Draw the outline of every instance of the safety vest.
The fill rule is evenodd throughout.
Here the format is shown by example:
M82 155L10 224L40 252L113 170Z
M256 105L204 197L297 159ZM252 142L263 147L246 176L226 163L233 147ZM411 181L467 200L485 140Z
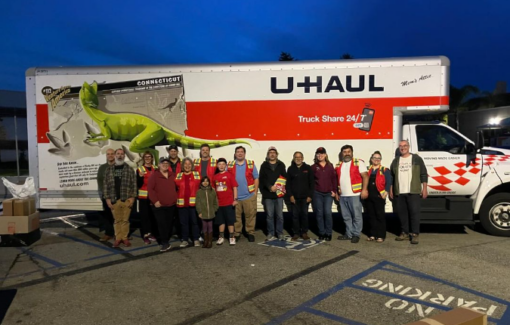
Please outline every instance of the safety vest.
M185 173L181 172L177 174L175 181L177 188L178 186L177 201L177 207L185 207L185 194L186 186L184 178L184 174ZM200 186L200 175L196 170L191 173L191 178L189 186L190 186L190 191L189 206L195 206L196 202L196 193Z
M354 158L353 157L352 162L350 168L350 175L351 185L353 193L357 193L361 192L362 188L362 179L361 174L359 171L359 160ZM340 185L341 169L343 162L338 162L340 163L337 163L335 168L338 176L338 187L340 190Z
M208 176L212 182L212 179L215 173L217 164L217 160L211 157L209 160L209 163L207 167L207 175L199 175L202 177L204 176ZM201 163L202 159L200 158L194 160L194 170L198 172L200 174L201 172Z
M176 164L176 171L174 172L174 176L176 175L182 171L181 168L181 161L179 158ZM170 167L172 166L169 166L169 170L173 172L172 168Z
M247 182L249 194L255 191L255 187L254 183L255 181L253 175L253 171L255 166L253 160L245 160L245 164L247 165L245 171L245 175ZM237 164L235 160L234 161L230 161L228 164L228 170L235 178L236 174L236 168Z
M148 170L145 166L141 166L137 168L138 176L141 172L145 173L143 177L144 177L143 185L138 189L138 198L141 199L147 199L148 197L148 193L147 189L148 185L148 179L157 168L156 166L152 166L152 170Z
M378 171L376 174L375 184L377 189L381 195L381 196L385 194L386 193L385 189L386 181L384 174L384 173L386 170L386 168L382 166L380 166ZM368 173L370 177L371 173L372 175L373 166L370 166Z

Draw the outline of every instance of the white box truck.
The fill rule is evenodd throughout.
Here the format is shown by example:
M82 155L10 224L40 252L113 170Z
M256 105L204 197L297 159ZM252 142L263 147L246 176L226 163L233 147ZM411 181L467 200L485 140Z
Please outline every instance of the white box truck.
M403 116L407 114L431 114L447 111L449 102L449 61L445 56L433 57L357 60L277 62L268 63L155 66L48 68L31 68L26 72L30 174L35 177L39 209L66 209L101 210L96 180L97 167L105 161L106 148L126 148L128 162L134 166L140 162L140 154L147 149L166 156L165 146L172 144L179 146L183 156L197 157L200 143L210 143L213 157L232 159L235 147L241 142L247 149L247 157L260 166L270 145L279 150L279 159L289 165L294 151L302 151L307 162L312 162L316 148L320 146L327 148L331 162L335 163L341 146L348 143L354 147L354 156L367 161L374 150L382 152L383 165L389 166L401 139L409 140L411 152L418 154L424 159L429 173L429 198L422 202L422 223L471 224L479 220L488 233L510 237L510 151L492 148L481 148L456 130L439 123L411 123L403 125ZM84 107L80 101L80 90L86 88L93 93L95 105Z

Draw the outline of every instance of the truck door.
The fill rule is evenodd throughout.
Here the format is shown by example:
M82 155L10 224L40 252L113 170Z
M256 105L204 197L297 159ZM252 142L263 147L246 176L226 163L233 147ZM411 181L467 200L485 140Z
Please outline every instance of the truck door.
M416 137L417 144L413 147L418 149L418 153L424 160L429 175L428 186L429 195L458 195L465 196L472 195L476 190L480 182L481 174L481 163L480 156L474 154L474 146L471 142L451 128L442 124L427 124L423 125L415 125Z

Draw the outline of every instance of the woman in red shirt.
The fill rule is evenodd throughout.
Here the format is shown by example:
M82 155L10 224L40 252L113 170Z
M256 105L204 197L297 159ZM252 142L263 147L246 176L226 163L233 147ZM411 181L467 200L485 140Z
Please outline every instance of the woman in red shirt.
M217 159L217 167L216 172L213 178L213 187L216 191L219 205L219 208L216 214L215 222L219 227L219 237L216 245L222 245L224 241L225 224L227 224L230 236L230 240L229 241L231 246L236 244L235 238L234 225L236 220L235 211L235 207L238 203L237 194L237 189L238 185L234 176L229 172L227 172L227 161L223 158Z
M198 221L195 208L196 198L196 193L200 186L200 176L198 172L192 171L193 163L190 158L184 158L181 163L182 171L177 174L175 181L178 191L177 205L178 209L182 232L182 241L180 247L183 248L189 246L189 240L190 226L191 228L191 233L193 242L195 247L200 247Z

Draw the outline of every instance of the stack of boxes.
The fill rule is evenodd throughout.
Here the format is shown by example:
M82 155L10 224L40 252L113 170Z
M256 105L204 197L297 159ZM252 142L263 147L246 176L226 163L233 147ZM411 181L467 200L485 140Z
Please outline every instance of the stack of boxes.
M31 238L36 240L40 238L39 223L39 213L36 209L35 198L24 198L22 199L8 199L3 201L3 215L0 215L0 236L11 235L18 236L18 235L24 238Z

